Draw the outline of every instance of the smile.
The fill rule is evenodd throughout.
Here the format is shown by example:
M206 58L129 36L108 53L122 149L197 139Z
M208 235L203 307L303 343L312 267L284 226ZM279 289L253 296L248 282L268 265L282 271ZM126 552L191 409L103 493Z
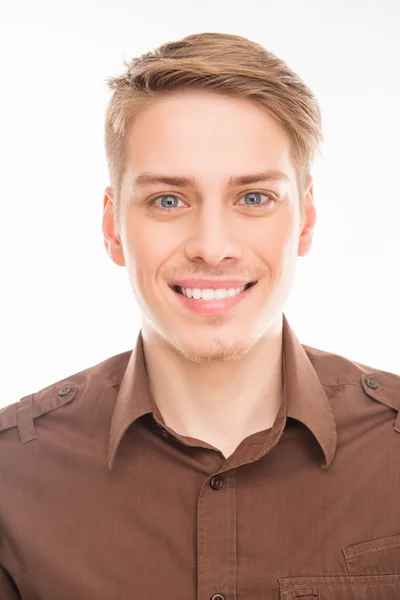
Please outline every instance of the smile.
M197 289L183 288L179 286L172 286L172 289L176 292L194 300L218 300L223 299L229 297L233 297L241 293L255 284L257 282L251 282L243 286L236 288L207 289Z
M238 305L246 299L251 297L257 281L245 285L239 288L233 288L217 290L203 290L197 289L189 290L189 296L186 289L179 286L169 286L174 293L176 299L186 308L200 315L217 315L226 313Z

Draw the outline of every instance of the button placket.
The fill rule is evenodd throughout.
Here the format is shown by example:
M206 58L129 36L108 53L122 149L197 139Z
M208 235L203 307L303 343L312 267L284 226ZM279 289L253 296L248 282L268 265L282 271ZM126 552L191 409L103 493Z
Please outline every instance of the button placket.
M224 477L219 473L210 476L204 483L198 501L198 527L197 531L198 553L198 597L213 600L223 600L236 597L236 572L237 568L236 559L236 514L235 469L224 472ZM220 588L221 592L215 592Z

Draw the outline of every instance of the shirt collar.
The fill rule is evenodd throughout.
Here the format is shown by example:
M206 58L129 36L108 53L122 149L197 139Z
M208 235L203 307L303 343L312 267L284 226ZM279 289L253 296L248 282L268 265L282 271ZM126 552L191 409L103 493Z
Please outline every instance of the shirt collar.
M283 346L285 370L284 375L286 383L287 416L302 422L312 433L321 447L325 457L324 469L328 467L332 461L335 454L337 443L337 434L335 421L331 407L323 386L306 352L283 314Z
M325 458L324 469L329 466L334 456L337 443L336 425L330 404L318 376L303 347L283 314L283 359L284 371L283 375L286 389L286 398L287 416L296 419L305 425L312 433L323 451ZM111 422L108 455L108 467L112 468L117 450L122 437L131 424L146 413L154 413L161 415L150 391L145 365L142 334L139 330L136 344L131 354L120 384L117 383L118 394Z

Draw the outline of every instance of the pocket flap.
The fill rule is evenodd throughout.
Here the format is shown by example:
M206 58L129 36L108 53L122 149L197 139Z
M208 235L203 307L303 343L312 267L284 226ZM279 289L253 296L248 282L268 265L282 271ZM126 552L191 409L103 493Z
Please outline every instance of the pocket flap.
M396 535L362 543L343 549L343 553L345 558L349 574L351 575L374 574L400 574L400 535Z
M300 598L304 600L400 600L400 574L398 575L376 575L354 576L318 576L279 578L280 600L294 600Z

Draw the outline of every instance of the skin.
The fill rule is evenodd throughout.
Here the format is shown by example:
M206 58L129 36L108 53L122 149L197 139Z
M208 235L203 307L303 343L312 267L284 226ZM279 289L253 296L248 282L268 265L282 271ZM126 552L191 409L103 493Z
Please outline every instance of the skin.
M102 229L106 250L115 264L126 267L131 286L142 314L142 331L146 366L151 392L166 424L178 433L204 441L219 449L226 458L249 436L272 426L280 405L282 392L282 312L294 280L297 257L309 253L316 217L311 176L304 187L304 214L302 218L289 137L279 123L265 111L247 99L232 99L210 91L184 90L160 96L136 115L127 137L127 164L121 188L121 219L115 230L112 216L114 199L111 186L105 189ZM238 278L258 282L249 297L225 314L214 316L200 316L185 308L168 285L172 280L195 277ZM199 185L189 189L163 184L131 189L131 180L143 171L197 177ZM228 177L273 169L283 170L290 178L289 182L263 182L230 189L226 184ZM251 206L249 195L255 192L276 196L277 203L265 196L258 196L259 206ZM146 200L157 199L156 205L146 205Z

